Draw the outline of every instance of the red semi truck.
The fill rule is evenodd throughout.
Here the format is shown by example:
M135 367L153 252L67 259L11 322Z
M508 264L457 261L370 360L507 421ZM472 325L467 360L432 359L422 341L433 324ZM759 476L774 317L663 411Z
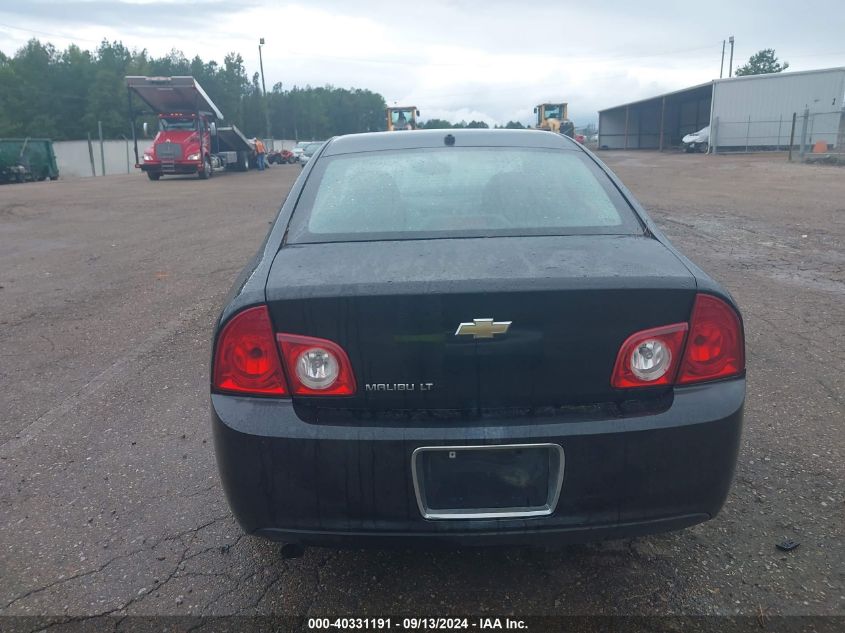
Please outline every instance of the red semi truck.
M246 171L254 158L254 145L234 126L218 127L217 123L223 120L223 115L194 78L189 76L159 77L127 76L126 80L136 162L136 168L140 168L152 180L157 180L164 174L197 174L201 180L212 176L215 170L226 168ZM139 156L136 119L141 112L136 111L133 97L137 97L158 116L158 130L151 146ZM145 134L148 126L144 123Z

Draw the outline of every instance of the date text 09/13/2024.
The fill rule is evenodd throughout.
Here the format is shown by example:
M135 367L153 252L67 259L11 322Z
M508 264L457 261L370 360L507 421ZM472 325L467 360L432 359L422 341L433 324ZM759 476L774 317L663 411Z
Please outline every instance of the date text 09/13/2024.
M401 619L374 617L363 618L359 617L339 618L309 618L307 624L309 630L371 630L380 631L405 630L527 630L528 626L525 620L517 618L507 618L489 617L477 618L455 617L405 617Z

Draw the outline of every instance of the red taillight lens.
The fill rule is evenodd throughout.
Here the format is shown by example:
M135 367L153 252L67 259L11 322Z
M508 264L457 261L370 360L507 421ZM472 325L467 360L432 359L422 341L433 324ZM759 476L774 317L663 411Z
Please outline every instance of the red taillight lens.
M690 330L683 359L676 383L685 384L728 377L740 374L745 369L744 342L740 320L735 310L725 302L711 295L699 294L696 298L692 313Z
M679 323L637 332L630 336L622 345L616 359L611 381L612 386L616 388L647 387L672 384L674 380L682 354L684 338L688 328L687 323Z
M218 338L214 359L212 385L215 390L236 393L270 395L286 395L287 390L269 315L266 306L257 306L243 311L234 316L224 327Z
M280 333L276 337L282 353L291 387L291 393L295 395L309 395L320 396L333 395L338 396L355 394L356 384L349 359L344 350L334 342L323 339L304 336Z

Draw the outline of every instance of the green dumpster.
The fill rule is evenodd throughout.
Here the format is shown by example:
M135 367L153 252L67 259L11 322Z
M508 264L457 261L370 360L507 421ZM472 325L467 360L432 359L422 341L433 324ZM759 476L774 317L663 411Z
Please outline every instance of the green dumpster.
M7 182L42 181L48 178L54 180L58 178L59 174L52 142L50 139L25 138L26 139L0 139L0 183Z

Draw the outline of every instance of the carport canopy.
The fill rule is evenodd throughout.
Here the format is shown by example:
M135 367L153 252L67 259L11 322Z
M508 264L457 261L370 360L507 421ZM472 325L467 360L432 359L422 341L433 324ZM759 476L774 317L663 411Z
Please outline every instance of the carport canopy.
M709 126L714 82L710 82L650 98L616 106L599 112L599 147L609 149L661 149L679 146L683 136Z

